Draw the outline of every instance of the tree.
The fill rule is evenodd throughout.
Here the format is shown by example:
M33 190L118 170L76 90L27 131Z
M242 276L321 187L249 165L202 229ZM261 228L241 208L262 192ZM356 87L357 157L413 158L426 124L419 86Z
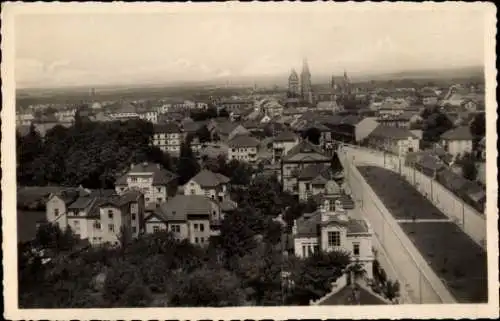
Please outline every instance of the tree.
M230 115L229 115L228 111L224 108L222 108L219 112L218 116L221 117L225 118L229 118Z
M475 116L470 125L470 130L473 135L479 138L481 138L485 136L485 131L486 127L485 120L485 113L480 113Z
M388 300L389 298L390 302L399 297L400 293L400 285L398 281L397 280L395 281L388 280L384 288L384 294Z
M434 111L428 118L424 119L423 130L423 140L430 142L437 142L442 134L451 129L453 125L449 118L444 114L438 111Z
M472 181L476 180L478 172L474 159L472 155L468 153L467 153L457 160L457 162L461 167L462 171L462 175L467 179Z
M179 184L183 185L187 182L193 177L200 171L200 167L194 155L190 145L188 142L182 142L180 149L180 154L177 166L177 173L179 177Z
M103 296L106 301L112 306L119 304L122 299L123 295L127 289L129 285L133 283L135 280L140 279L140 275L137 266L134 265L123 259L119 259L112 263L111 268L107 274L104 286L104 291Z
M303 132L302 136L303 138L308 140L312 143L316 145L318 145L320 144L321 132L320 130L314 127L312 127Z
M244 296L239 279L235 275L228 271L220 268L217 269L203 268L197 270L190 274L182 273L178 278L178 282L175 288L175 292L171 296L170 303L174 306L185 306L190 307L194 306L211 307L239 306L244 304Z
M119 304L120 306L129 307L145 307L149 306L152 300L152 295L148 287L144 284L140 278L136 279L128 286L120 299Z
M78 241L69 227L62 231L57 224L51 223L41 225L37 231L34 242L35 246L38 246L42 248L55 250L56 251L67 251L73 249L77 242Z
M255 236L257 235L255 224L255 212L248 208L238 208L235 212L230 215L225 216L222 222L219 240L219 245L224 254L226 266L231 266L231 260L245 255L251 252L256 246Z
M196 135L201 143L204 144L202 143L210 142L211 140L211 134L206 125L204 125L196 131Z
M294 275L295 286L289 298L291 303L301 305L308 305L310 300L316 300L322 297L331 291L332 283L336 281L343 273L350 261L350 255L346 252L335 251L326 253L320 252L305 259L303 268L298 275Z

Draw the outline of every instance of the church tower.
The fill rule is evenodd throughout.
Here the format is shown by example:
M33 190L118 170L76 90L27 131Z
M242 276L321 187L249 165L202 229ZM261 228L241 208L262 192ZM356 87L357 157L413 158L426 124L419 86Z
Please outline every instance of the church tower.
M344 69L343 85L342 83L343 90L343 94L346 95L350 95L351 93L351 85L350 80L347 75L347 73Z
M303 66L300 79L301 87L301 95L303 100L308 102L312 104L313 103L312 99L311 76L309 69L308 64L306 59L304 59L303 64Z
M293 97L298 97L299 95L299 78L297 73L294 68L292 70L288 80L288 90L292 96Z
M332 101L336 101L337 97L337 85L336 85L334 76L332 74L330 84L331 100Z

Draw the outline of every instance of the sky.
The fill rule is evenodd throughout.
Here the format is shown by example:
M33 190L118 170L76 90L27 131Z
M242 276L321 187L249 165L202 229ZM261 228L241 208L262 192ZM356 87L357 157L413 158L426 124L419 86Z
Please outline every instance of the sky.
M15 47L15 78L18 87L62 86L156 82L175 82L251 78L289 74L292 67L300 72L303 57L307 57L314 82L314 75L342 74L344 70L355 73L373 73L428 69L436 69L484 65L484 11L451 5L432 10L416 6L393 9L381 6L375 9L341 6L269 6L266 10L256 5L243 7L222 5L209 10L197 5L195 9L156 11L139 11L132 13L122 10L74 11L57 12L53 10L16 14L14 21Z

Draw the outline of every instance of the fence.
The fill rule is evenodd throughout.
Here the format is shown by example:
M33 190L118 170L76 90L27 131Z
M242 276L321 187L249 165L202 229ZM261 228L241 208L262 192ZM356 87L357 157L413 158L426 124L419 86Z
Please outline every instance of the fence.
M374 231L383 248L388 260L396 267L396 273L400 283L403 288L401 290L406 292L413 303L455 303L454 299L437 275L435 274L395 220L361 175L357 169L348 162L348 153L339 151L338 155L341 162L346 170L346 176L352 191L358 193L357 197L361 198L363 207Z
M347 153L348 157L354 157L354 162L382 167L401 174L405 179L454 222L472 239L484 249L486 246L486 216L476 210L443 186L438 182L415 169L404 165L404 160L397 156L357 146L348 146L344 145L343 150Z

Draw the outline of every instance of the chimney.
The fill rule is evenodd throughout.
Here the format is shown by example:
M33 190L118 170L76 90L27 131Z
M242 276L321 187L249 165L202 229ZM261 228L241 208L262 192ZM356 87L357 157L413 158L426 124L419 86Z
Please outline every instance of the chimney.
M130 168L133 169L134 165L135 164L131 163Z

